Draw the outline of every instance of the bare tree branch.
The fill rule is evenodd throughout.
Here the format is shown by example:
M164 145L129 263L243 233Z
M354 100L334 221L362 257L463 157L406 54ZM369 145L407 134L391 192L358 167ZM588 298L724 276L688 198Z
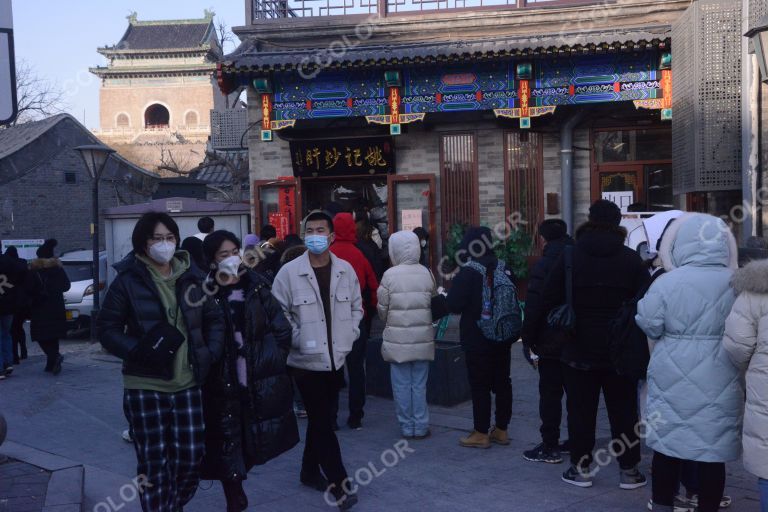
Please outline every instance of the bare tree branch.
M64 91L59 86L40 76L32 66L24 60L19 60L16 71L17 89L18 115L13 124L20 124L45 118L65 111L67 106Z

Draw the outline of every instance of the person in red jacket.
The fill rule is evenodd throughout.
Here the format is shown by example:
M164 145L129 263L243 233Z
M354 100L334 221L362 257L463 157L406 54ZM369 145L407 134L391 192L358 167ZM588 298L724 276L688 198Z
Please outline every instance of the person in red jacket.
M352 350L346 357L346 365L349 377L349 416L347 424L351 429L358 430L362 428L363 409L365 404L366 389L365 376L365 358L367 341L370 331L372 315L376 311L378 282L374 271L370 263L363 253L357 248L356 225L351 213L338 213L333 220L336 237L330 249L335 256L348 262L356 272L361 289L361 293L363 298L364 316L360 324L360 336L354 343Z

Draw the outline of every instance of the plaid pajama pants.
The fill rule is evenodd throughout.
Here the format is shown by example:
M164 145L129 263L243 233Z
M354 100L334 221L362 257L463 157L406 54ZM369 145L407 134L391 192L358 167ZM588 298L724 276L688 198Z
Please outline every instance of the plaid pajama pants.
M201 392L199 386L176 393L166 393L153 391L128 389L124 390L124 412L130 426L137 455L137 474L144 477L147 483L140 495L141 505L144 512L180 512L195 494L200 478L200 465L204 451L204 425Z

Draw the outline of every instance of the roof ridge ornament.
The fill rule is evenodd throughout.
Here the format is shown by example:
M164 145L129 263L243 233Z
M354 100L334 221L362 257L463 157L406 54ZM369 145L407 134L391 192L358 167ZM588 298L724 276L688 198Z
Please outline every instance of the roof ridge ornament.
M131 25L135 25L136 24L138 20L138 16L136 11L131 11L129 15L126 17Z

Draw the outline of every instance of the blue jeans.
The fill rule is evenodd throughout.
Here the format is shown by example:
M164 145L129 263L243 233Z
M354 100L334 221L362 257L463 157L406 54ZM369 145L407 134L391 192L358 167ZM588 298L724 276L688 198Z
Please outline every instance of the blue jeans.
M4 315L0 317L0 371L2 371L5 367L13 365L13 346L12 329L13 315Z
M425 435L429 428L429 415L426 397L426 390L430 361L416 361L405 363L391 363L391 376L393 395L396 407L396 411L401 430L402 436L418 436Z
M758 483L760 491L761 501L761 505L760 512L768 512L768 480L764 479L759 479Z

